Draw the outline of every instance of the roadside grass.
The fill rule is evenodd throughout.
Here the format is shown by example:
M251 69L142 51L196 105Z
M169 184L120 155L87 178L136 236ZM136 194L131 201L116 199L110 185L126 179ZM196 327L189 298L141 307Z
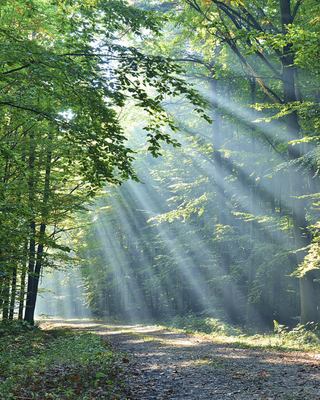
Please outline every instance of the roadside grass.
M27 399L91 400L96 399L124 399L126 367L129 360L125 354L114 351L108 342L98 335L91 333L79 331L75 332L71 329L65 328L56 328L44 330L31 327L27 324L15 322L0 323L0 400Z
M200 317L193 314L189 314L182 317L174 317L164 322L158 324L163 328L180 331L192 334L202 335L214 341L240 347L274 349L289 351L320 352L320 329L318 325L313 323L306 325L302 325L298 324L295 328L291 329L274 321L274 327L273 331L258 334L254 333L248 329L231 326L217 319Z

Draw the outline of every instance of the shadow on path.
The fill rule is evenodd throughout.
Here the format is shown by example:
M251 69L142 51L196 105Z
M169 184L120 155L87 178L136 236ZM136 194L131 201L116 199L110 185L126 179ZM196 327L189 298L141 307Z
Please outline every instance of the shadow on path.
M115 349L127 352L130 359L127 395L123 399L141 400L166 399L196 400L205 399L225 400L262 399L320 399L320 360L319 355L315 354L269 350L260 350L239 348L214 342L205 338L164 330L153 326L121 325L95 321L67 320L42 322L41 327L60 326L67 326L77 330L87 330L101 335L111 342Z

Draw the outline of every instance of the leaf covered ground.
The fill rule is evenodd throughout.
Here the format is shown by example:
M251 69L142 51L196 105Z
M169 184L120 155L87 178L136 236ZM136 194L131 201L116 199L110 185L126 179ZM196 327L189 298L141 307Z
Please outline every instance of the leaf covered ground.
M128 361L122 353L114 350L106 339L98 335L80 330L76 331L65 327L57 328L53 326L41 329L18 325L13 323L8 326L1 325L0 331L0 400L19 399L78 399L94 400L99 399L118 399L122 397L121 393L126 366Z
M255 399L320 399L320 360L318 344L310 344L310 335L306 332L299 334L302 338L300 345L301 351L291 348L293 342L297 343L298 337L293 340L286 339L286 335L282 332L264 338L257 336L251 340L256 344L247 344L244 338L235 337L224 335L210 335L190 334L180 331L175 331L153 326L126 326L97 323L79 324L73 324L74 329L89 329L111 342L116 351L127 352L126 377L126 386L123 390L121 399L140 400L158 400L162 399L181 400L225 400L229 398L234 400ZM306 334L307 339L303 339Z
M209 335L188 333L154 326L124 325L85 321L43 322L41 330L34 330L16 335L1 336L1 346L0 399L87 399L158 400L163 399L180 400L224 400L230 398L234 400L255 399L320 399L320 365L319 346L315 334L299 329L292 333L282 331L280 326L272 336L257 335L247 338L219 333Z

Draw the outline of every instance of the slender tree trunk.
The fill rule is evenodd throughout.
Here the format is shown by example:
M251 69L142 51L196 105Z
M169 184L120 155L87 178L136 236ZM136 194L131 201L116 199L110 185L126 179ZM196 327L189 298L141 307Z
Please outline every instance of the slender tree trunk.
M289 176L292 213L293 229L296 252L297 263L301 264L306 254L305 249L310 243L310 238L307 231L306 208L305 199L300 199L305 193L303 183L303 178L300 170L295 165L289 166ZM313 321L317 321L317 310L314 279L312 271L306 273L300 280L300 289L301 311L300 322L303 324ZM295 83L294 60L294 56L292 44L287 44L283 49L283 56L281 57L282 67L283 88L284 102L286 104L297 101ZM286 131L288 144L288 156L290 161L300 157L300 149L299 145L290 144L291 141L299 139L300 131L297 112L293 111L285 116ZM287 34L287 25L292 23L291 7L290 0L280 0L280 4L282 27L282 33Z
M33 306L32 305L32 295L34 288L34 275L35 259L36 249L35 234L36 226L33 220L30 225L30 229L31 237L29 243L29 252L28 273L28 277L27 294L25 312L24 320L32 325L33 324L32 311Z
M39 238L40 242L37 249L37 255L34 272L33 279L33 284L32 291L30 296L29 311L29 315L30 321L27 321L33 325L34 325L34 316L35 310L38 291L38 288L41 271L43 260L43 255L44 245L43 243L46 226L43 222L40 226L39 234Z
M43 262L44 240L45 239L46 221L48 210L47 210L50 191L50 181L51 167L52 153L50 148L47 152L46 166L44 187L41 216L42 220L39 231L39 242L35 259L35 254L36 248L34 239L32 239L32 250L30 244L30 253L31 259L31 263L29 262L28 286L25 320L34 326L34 316L38 291L39 280ZM32 221L32 230L35 234L35 223ZM49 142L48 146L50 147L51 143ZM52 139L50 135L48 139ZM33 187L33 181L32 183L32 189Z
M8 319L9 315L9 306L10 284L10 272L11 268L8 266L5 252L3 257L0 253L0 260L2 268L0 269L1 275L1 283L0 298L2 310L2 316L3 320ZM8 180L8 176L10 168L10 165L7 159L3 173L3 180L2 178L3 187L7 186ZM0 191L1 202L6 203L6 196L4 191ZM4 248L8 249L9 248L8 244L8 240L5 234L3 238L4 240ZM1 225L1 219L0 221L0 227Z
M10 308L9 315L9 319L12 320L13 320L14 315L14 311L16 298L16 294L17 288L16 290L17 280L17 269L18 268L14 267L12 272L12 276L11 291L10 303L9 310Z
M5 275L3 279L3 283L1 295L2 303L2 316L3 320L7 320L9 316L9 292L10 280L7 272L5 270Z
M4 278L3 277L3 273L1 270L0 283L0 309L2 309L3 301L2 293L3 289Z
M28 276L27 293L25 313L24 320L29 323L32 323L31 310L32 305L31 303L31 299L33 288L34 269L35 261L36 244L35 239L36 228L36 224L34 220L32 220L29 227L30 231L29 249L28 260ZM33 206L35 201L34 184L35 184L34 179L35 148L34 141L34 135L32 132L30 135L29 163L29 177L28 181L29 193L29 203L32 211L34 214L34 210Z
M21 278L19 299L19 303L18 318L20 320L24 319L23 318L24 303L26 280L26 272L24 268L21 274Z
M21 275L20 280L20 287L19 300L19 304L18 319L21 320L23 319L24 304L25 298L26 278L27 265L28 257L28 242L26 239L24 247L24 264L22 267Z

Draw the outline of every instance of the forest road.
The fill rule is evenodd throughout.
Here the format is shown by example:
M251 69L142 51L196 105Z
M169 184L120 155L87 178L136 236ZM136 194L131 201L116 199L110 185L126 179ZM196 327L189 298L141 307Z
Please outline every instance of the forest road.
M189 335L166 330L153 326L147 327L72 320L66 321L48 321L44 325L66 326L81 330L87 330L103 336L109 341L116 350L125 351L128 355L128 374L126 395L121 399L142 400L197 400L204 399L208 400L279 399L320 399L320 355L311 353L239 348L233 346L215 342L199 336Z

